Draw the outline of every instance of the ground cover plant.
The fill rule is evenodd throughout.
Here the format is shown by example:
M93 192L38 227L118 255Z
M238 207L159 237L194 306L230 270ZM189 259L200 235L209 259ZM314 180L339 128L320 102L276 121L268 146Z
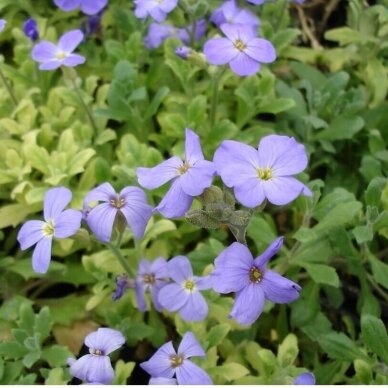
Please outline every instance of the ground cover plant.
M347 384L388 384L388 246L388 101L388 1L342 0L0 0L0 253L0 384L9 384Z

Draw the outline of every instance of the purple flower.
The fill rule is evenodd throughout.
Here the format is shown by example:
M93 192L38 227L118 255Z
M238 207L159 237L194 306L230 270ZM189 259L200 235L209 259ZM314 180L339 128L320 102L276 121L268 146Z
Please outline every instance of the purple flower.
M181 41L185 43L185 44L189 44L190 42L190 34L193 33L194 26L194 22L186 27L177 29L177 35ZM206 32L207 25L205 19L201 19L195 22L194 39L196 41L200 40L204 35Z
M149 385L178 385L177 380L174 378L156 377L152 377L149 381Z
M72 197L71 191L64 187L49 189L44 196L44 221L34 220L27 221L22 227L19 232L17 238L22 250L24 250L36 244L32 257L32 262L33 270L38 273L43 273L47 272L51 258L51 249L53 237L58 238L67 238L73 235L79 230L82 216L81 212L76 210L71 209L63 210L70 202Z
M229 64L232 71L241 76L247 76L252 75L259 71L260 67L260 63L272 63L276 58L276 52L271 42L265 39L257 38L254 32L251 25L231 24L224 23L220 28L227 38L216 38L208 40L204 46L204 53L209 63L215 65L222 65Z
M39 33L36 21L32 18L28 18L30 19L27 19L23 26L23 31L27 37L29 37L32 41L36 41L39 37Z
M90 228L99 240L106 242L110 241L114 223L117 216L123 216L126 222L132 231L136 239L142 238L147 224L152 214L152 208L147 203L147 199L144 191L137 187L131 186L124 188L118 195L109 183L103 183L88 193L84 201L84 209L88 209L86 212L86 220ZM88 204L99 201L103 202L90 209Z
M177 352L174 349L171 341L161 346L149 361L144 362L139 365L154 378L165 378L170 379L175 375L179 386L188 384L193 385L210 385L212 382L208 374L188 359L194 356L205 357L205 353L192 332L187 332L183 337Z
M257 150L250 146L236 141L225 140L215 152L214 160L217 170L223 181L229 187L233 187L236 198L245 206L251 208L258 206L267 198L270 203L277 205L286 205L302 194L307 196L311 196L311 190L292 176L303 171L307 165L307 158L305 147L297 142L292 137L275 135L269 135L261 139Z
M150 289L152 301L157 311L161 311L162 307L158 300L158 294L161 288L167 284L168 274L167 267L167 263L165 259L160 257L151 263L146 260L141 260L139 264L138 273L135 287L137 304L140 311L147 311L147 305L145 299L145 290Z
M215 170L213 163L209 161L205 160L201 149L199 137L191 129L186 129L185 154L185 158L183 162L179 157L175 156L152 168L138 168L136 171L138 179L140 185L148 189L154 189L172 180L172 185L159 205L154 209L162 214L167 218L180 217L184 215L190 207L195 196L202 194L205 189L211 186Z
M306 372L301 374L295 378L292 384L295 385L315 385L315 377L313 373L309 372Z
M193 276L192 268L189 259L184 256L178 256L167 262L167 267L168 273L173 282L164 286L159 292L158 297L159 302L162 307L171 312L178 311L181 318L187 321L200 321L204 319L208 312L208 307L205 299L199 291L211 288L210 276L201 277Z
M259 256L255 260L246 246L240 243L236 242L221 252L215 261L215 269L211 274L213 285L213 289L217 292L224 294L235 292L236 296L235 303L230 314L239 324L249 325L255 322L263 311L265 300L267 299L275 303L286 303L294 301L298 298L301 287L297 284L273 271L266 268L267 263L280 249L283 243L283 236L273 241L269 247Z
M183 59L187 59L192 52L192 49L188 47L184 46L183 46L175 49L175 51L176 55Z
M7 22L5 19L0 19L0 31L1 33L4 29Z
M41 63L39 67L40 70L53 70L59 68L60 66L73 67L85 63L85 57L77 54L73 54L73 52L83 39L85 35L79 30L73 30L63 34L56 46L54 43L47 41L43 41L34 46L32 53L32 58L36 61Z
M127 289L136 287L133 279L128 279L127 275L120 275L116 277L116 288L113 294L112 295L112 300L115 301L120 299L123 295Z
M72 11L78 8L80 8L82 12L88 15L93 15L99 13L107 4L109 0L54 0L54 4L62 10L68 12Z
M166 18L167 14L169 13L177 6L178 0L134 0L135 5L136 7L135 12L135 16L141 19L148 17L146 16L151 16L155 21L159 22L163 22Z
M243 24L252 26L256 30L259 25L259 20L255 14L248 10L239 8L234 0L229 0L213 11L210 20L219 27L220 26L225 23L234 24Z
M108 355L119 348L125 343L125 339L122 333L116 330L108 328L99 328L98 330L87 335L84 342L89 349L90 354L82 356L78 361L68 360L71 375L90 384L110 384L114 378L114 372Z

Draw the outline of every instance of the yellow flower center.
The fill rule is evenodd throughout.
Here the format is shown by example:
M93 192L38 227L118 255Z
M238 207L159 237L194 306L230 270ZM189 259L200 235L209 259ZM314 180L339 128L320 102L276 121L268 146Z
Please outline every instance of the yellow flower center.
M123 198L117 197L119 198L113 199L110 200L110 204L114 207L118 209L122 208L125 204L125 202L124 198Z
M174 368L179 367L181 364L182 366L183 360L184 360L182 356L178 355L174 355L170 357L171 362L171 366Z
M43 235L47 237L50 237L54 235L55 227L54 229L54 224L53 220L48 220L44 225L42 229Z
M249 280L253 283L258 283L262 280L263 276L263 273L256 267L254 266L250 269L249 274Z
M190 280L186 280L188 281L185 281L184 286L183 284L184 289L190 292L193 292L196 286L194 281Z
M178 169L178 174L181 175L182 175L188 171L191 166L190 164L189 164L185 161Z
M155 283L155 276L152 274L147 274L143 276L143 279L144 283L151 285Z
M272 179L273 175L272 173L272 169L268 167L266 168L257 168L257 172L258 176L261 180L268 180Z
M234 43L234 46L240 51L244 51L247 46L241 39L237 39Z
M101 356L103 355L103 351L99 349L89 349L89 351L92 355Z
M56 53L56 58L60 60L61 60L67 57L67 54L65 52L61 51L60 51Z

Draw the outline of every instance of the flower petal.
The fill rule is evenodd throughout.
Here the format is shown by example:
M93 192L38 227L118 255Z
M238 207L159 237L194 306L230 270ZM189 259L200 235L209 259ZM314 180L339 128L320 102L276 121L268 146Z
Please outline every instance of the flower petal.
M96 331L91 333L86 336L84 342L86 346L90 349L97 349L102 351L105 356L120 348L125 342L125 338L120 331L108 328L100 328Z
M159 5L158 6L163 12L168 13L170 12L177 6L178 0L161 0L163 1L158 1Z
M264 189L261 181L257 177L248 179L244 182L234 187L234 191L236 198L240 203L249 208L253 208L258 206L262 204L265 199Z
M208 311L208 306L206 301L200 292L196 291L194 292L190 292L188 298L186 302L179 311L179 313L182 319L188 321L201 321L207 317Z
M178 178L180 182L183 191L188 195L193 196L197 196L203 193L205 189L211 186L214 174L215 174L215 167L213 163L205 160L197 161L196 164L188 169L183 175Z
M295 385L315 385L315 377L313 373L309 372L305 372L296 377L292 384Z
M192 266L188 258L184 256L176 256L167 262L167 268L169 276L176 282L180 284L193 276Z
M98 205L91 209L87 216L86 220L89 226L92 231L100 241L110 241L111 236L112 232L113 226L116 216L118 210L106 202Z
M204 46L203 51L205 55L208 62L213 65L223 65L229 63L233 58L237 56L239 52L230 40L226 38L214 38L207 41Z
M161 186L172 179L178 176L178 171L179 167L184 163L178 156L174 156L152 168L148 168L142 167L136 169L136 172L138 179L139 184L144 187L148 189L153 189L157 188Z
M264 191L265 195L269 202L275 205L285 205L291 202L295 199L300 195L303 194L308 196L311 195L311 191L302 183L298 180L292 177L275 177L267 181L262 181Z
M62 64L63 65L69 67L74 67L78 65L83 64L86 60L86 58L84 56L76 54L71 54L64 58Z
M259 284L250 283L250 284L239 291L236 295L235 303L230 314L238 323L245 325L249 325L254 323L258 318L262 312L264 307L265 301L264 292Z
M160 290L158 294L158 300L161 306L168 311L173 312L178 310L182 308L189 298L189 294L183 290L183 288L179 285L174 283L172 284L168 284L162 288Z
M275 61L276 57L276 52L274 47L271 42L265 39L255 37L248 42L247 46L244 51L247 55L256 61L263 63L270 63Z
M54 0L55 5L61 9L67 12L72 11L79 7L81 0Z
M148 385L176 385L178 384L176 379L174 378L156 377L152 377L149 381Z
M264 270L267 263L273 256L275 256L282 246L284 241L284 237L281 236L274 240L265 250L265 251L254 260L254 265L258 267L259 269Z
M150 270L154 275L156 279L169 278L167 266L167 261L163 257L159 257L153 261L150 267Z
M55 220L54 235L57 238L66 238L71 236L75 234L79 230L81 225L82 214L80 211L69 209L64 211L57 216Z
M253 264L253 259L252 255L247 247L241 243L235 242L227 248L223 250L215 260L215 269L211 274L213 289L217 292L227 294L225 293L236 292L247 286L249 283L249 271Z
M196 288L199 290L206 290L212 288L212 280L210 275L201 277L193 276L193 280L194 280L196 284Z
M229 65L233 72L240 76L249 76L254 74L258 72L260 68L260 63L253 59L244 52L240 52L237 56L230 61Z
M183 364L180 367L176 368L176 377L179 385L212 385L213 383L211 379L207 373L201 368L189 360L184 360Z
M70 53L74 51L77 46L81 43L84 38L84 35L82 31L78 29L76 29L67 32L61 36L57 45L58 49L66 53Z
M83 0L80 5L81 7L81 11L86 14L89 15L94 15L101 11L107 4L109 0Z
M32 255L32 266L34 271L38 273L46 273L48 269L51 259L52 237L44 237L38 241Z
M192 332L186 332L184 335L178 348L178 354L182 354L185 359L195 356L201 357L205 357L205 353L202 347Z
M53 70L57 69L62 66L62 60L55 59L41 64L39 67L40 70Z
M136 280L135 287L135 291L137 307L139 310L140 311L145 312L143 311L147 311L148 307L146 302L145 295L146 287L144 283L138 280Z
M125 199L125 204L120 210L124 216L134 235L136 239L142 238L146 227L148 222L152 215L152 207L147 204L147 199L145 194L143 190L137 187L127 187L120 192L120 198Z
M240 39L243 43L247 43L250 40L255 37L255 31L253 30L251 25L233 24L225 23L220 26L221 31L226 35L228 39L230 39L233 43Z
M97 356L89 354L85 355L72 364L70 368L70 373L74 376L88 383L93 383L110 384L114 378L114 371L111 364L110 360L108 356Z
M54 188L47 191L44 198L44 219L47 221L51 219L55 219L63 210L70 202L72 198L72 194L70 190L64 187L57 187L59 188Z
M111 184L106 182L98 186L90 191L86 196L84 200L84 207L86 207L92 202L101 201L105 202L109 202L113 199L117 199L117 195L114 189Z
M50 42L46 41L42 41L34 46L32 52L32 58L34 61L46 63L45 62L51 61L56 58L57 49L56 45Z
M44 237L42 229L46 223L38 220L31 220L26 222L25 222L19 231L17 237L19 243L22 250L24 250L30 247L35 244Z
M167 218L172 218L183 217L190 208L193 201L194 197L186 194L182 189L181 184L179 178L172 183L170 188L162 200L159 204L154 210L157 211Z
M271 270L266 270L262 279L261 284L263 290L266 298L267 299L275 303L288 303L293 301L299 298L301 289L299 285L288 279Z
M304 145L297 143L294 138L286 136L272 135L268 135L261 139L258 147L258 151L260 166L265 167L271 167L276 176L287 176L296 174L301 172L306 168L308 163L306 151Z
M159 299L159 293L162 288L166 285L168 284L168 283L164 281L156 280L155 284L150 287L151 292L151 296L152 302L156 311L160 311L159 312L163 310L163 306L160 303L158 297Z
M167 15L166 14L159 6L157 6L150 9L149 8L149 13L154 20L160 23L164 21L165 20Z
M200 143L200 139L198 135L190 129L186 127L185 134L185 161L191 165L195 164L196 162L200 160L204 160L204 156L201 147Z
M176 370L171 366L171 357L177 355L170 340L169 342L161 346L151 358L147 361L140 364L143 369L153 377L159 377L172 378Z

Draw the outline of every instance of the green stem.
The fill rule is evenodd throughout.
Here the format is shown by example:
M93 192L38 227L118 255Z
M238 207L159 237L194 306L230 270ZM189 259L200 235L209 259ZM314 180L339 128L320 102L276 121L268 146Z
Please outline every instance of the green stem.
M18 105L18 101L15 96L12 89L2 71L0 67L0 77L4 85L8 92L15 107Z
M109 248L119 261L121 265L127 274L131 277L135 277L135 275L133 272L124 256L123 256L119 247L109 242L104 244Z
M275 23L274 24L274 31L277 32L283 20L285 12L287 8L287 1L285 0L283 0L283 3L281 7L280 12L277 18Z
M212 97L210 111L210 129L212 129L215 123L216 116L216 112L219 98L219 84L220 80L226 69L226 67L224 66L218 69L213 79L212 86Z

